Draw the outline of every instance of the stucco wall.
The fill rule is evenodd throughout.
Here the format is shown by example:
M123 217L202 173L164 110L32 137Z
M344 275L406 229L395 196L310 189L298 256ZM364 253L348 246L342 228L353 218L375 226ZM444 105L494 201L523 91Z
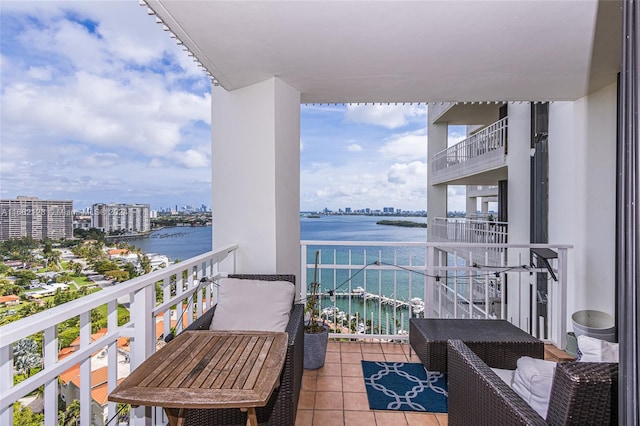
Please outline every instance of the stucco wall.
M613 315L615 308L615 234L616 120L616 85L611 85L591 95L573 102L558 102L550 104L549 141L550 152L549 191L550 208L549 217L549 239L551 243L569 243L575 245L570 254L572 267L569 271L568 304L568 326L571 331L571 313L584 309L597 309Z

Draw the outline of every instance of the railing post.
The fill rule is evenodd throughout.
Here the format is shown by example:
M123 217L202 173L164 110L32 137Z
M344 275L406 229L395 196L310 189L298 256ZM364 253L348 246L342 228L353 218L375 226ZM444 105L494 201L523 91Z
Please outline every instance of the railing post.
M80 362L80 389L83 389L80 393L80 424L91 424L91 357L89 357ZM80 314L80 348L83 349L91 344L91 320L90 311L87 311Z
M307 245L302 243L301 248L301 253L300 260L301 258L300 273L300 282L296 284L299 286L299 291L300 299L304 304L306 301L306 297L307 297L306 293L307 271L306 267L307 263Z
M58 380L54 379L44 385L44 411L45 417L44 422L45 426L57 426L58 422ZM58 326L55 324L44 330L44 340L43 344L44 356L44 369L50 368L57 362L58 348Z
M555 303L557 307L556 311L558 314L556 319L557 325L556 323L557 344L560 349L564 349L566 345L567 313L567 292L568 270L567 266L568 258L568 248L560 248L558 251L558 280L557 284L559 287L557 293L559 299L557 303Z
M425 317L429 318L433 318L434 316L435 305L434 301L435 281L435 276L440 274L435 272L434 263L435 265L435 248L432 244L427 247L427 255L426 264L427 276L425 292Z
M0 347L0 393L7 391L13 386L13 353L12 344L7 344L4 346ZM0 425L13 425L13 407L10 405L6 406L0 407Z
M131 320L134 325L133 332L133 336L131 340L131 350L130 367L132 371L140 365L153 353L155 336L155 327L153 321L152 311L154 306L153 295L153 286L147 286L133 294L131 313ZM134 426L151 426L150 408L141 406L131 410L130 424Z

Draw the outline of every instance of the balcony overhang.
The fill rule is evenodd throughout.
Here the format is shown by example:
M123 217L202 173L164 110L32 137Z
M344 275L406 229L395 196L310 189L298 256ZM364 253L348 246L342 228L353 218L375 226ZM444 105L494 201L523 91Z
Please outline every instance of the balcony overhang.
M264 1L242 2L236 1L146 0L159 19L194 55L225 89L234 90L276 77L300 92L302 102L352 102L574 100L615 81L620 65L621 1L479 1L457 0L364 2L360 1L306 1L292 2Z
M453 170L448 173L450 174L444 173L436 178L434 178L432 184L437 185L441 184L456 185L497 185L498 181L508 179L508 169L506 165L490 169L485 169L480 172L475 172L473 167L469 167L466 173L459 170Z

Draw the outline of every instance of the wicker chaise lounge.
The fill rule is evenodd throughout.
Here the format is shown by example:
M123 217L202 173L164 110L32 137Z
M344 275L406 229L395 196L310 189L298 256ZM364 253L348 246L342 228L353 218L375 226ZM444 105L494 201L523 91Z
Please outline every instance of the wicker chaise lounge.
M510 387L504 382L470 349L460 340L450 340L448 344L448 422L450 426L463 425L611 425L617 424L617 395L618 363L561 362L556 366L549 402L547 418L543 418L532 408Z
M266 406L256 409L257 418L260 425L282 426L293 426L295 422L303 372L303 332L304 306L300 304L293 304L288 324L285 330L288 334L288 344L285 362L279 385L274 391ZM247 413L237 409L189 409L186 415L185 426L198 425L247 425ZM295 275L235 275L229 275L229 278L271 281L287 281L295 285ZM184 330L208 330L215 312L215 307L207 312Z

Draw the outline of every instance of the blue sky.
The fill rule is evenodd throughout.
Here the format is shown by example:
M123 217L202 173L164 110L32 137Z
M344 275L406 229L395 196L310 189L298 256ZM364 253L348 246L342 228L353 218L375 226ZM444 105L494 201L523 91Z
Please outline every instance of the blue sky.
M128 202L149 203L154 208L182 205L211 205L210 80L137 1L41 1L31 2L6 0L0 3L1 19L0 89L1 93L0 198L13 198L19 195L36 196L45 199L72 199L77 209L99 202ZM426 210L426 106L422 105L301 105L301 210L395 207L410 210ZM450 210L464 210L464 202L457 187L450 187ZM449 133L452 140L460 139L460 128Z

